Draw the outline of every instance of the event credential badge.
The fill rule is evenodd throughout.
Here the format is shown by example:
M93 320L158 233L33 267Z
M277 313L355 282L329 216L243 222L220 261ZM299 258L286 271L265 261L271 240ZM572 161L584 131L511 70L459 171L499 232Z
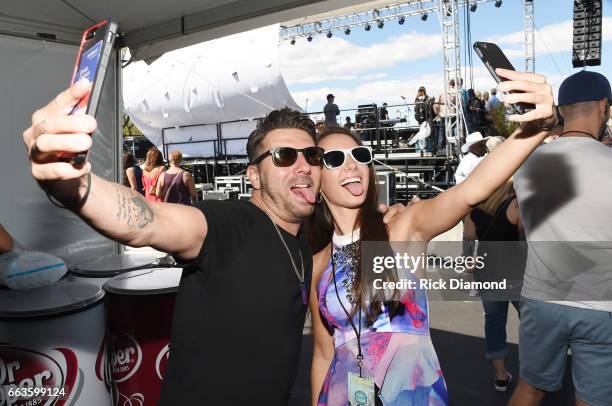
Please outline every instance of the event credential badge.
M348 392L349 402L351 406L375 406L375 386L373 378L360 377L358 373L348 372Z

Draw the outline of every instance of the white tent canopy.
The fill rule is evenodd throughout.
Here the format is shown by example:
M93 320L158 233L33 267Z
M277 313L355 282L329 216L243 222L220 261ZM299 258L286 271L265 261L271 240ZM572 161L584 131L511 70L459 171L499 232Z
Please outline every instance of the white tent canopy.
M198 129L190 127L182 131L172 129L172 138L168 138L169 132L165 131L164 144L185 142L206 141L202 143L178 146L186 156L210 157L215 155L214 149L220 150L220 146L209 142L217 139L216 124L245 119L249 120L265 116L270 110L283 107L299 108L289 93L279 69L278 52L279 25L273 25L169 52L149 65L142 61L130 64L123 71L124 106L135 124L151 142L158 146L162 144L162 131L171 127L206 125ZM224 125L220 134L225 138L246 138L255 126L251 123L242 125ZM242 148L231 155L244 155L245 139ZM230 143L238 147L238 141Z
M41 107L67 86L82 31L96 22L109 17L118 22L121 34L120 44L130 48L133 59L150 61L169 51L280 22L326 12L365 2L361 0L88 0L1 0L0 5L0 89L3 96L0 100L0 140L0 182L4 191L0 204L0 221L25 247L54 253L70 263L84 256L96 256L119 251L120 247L105 239L68 211L59 209L50 204L31 176L20 135L29 125L32 112ZM92 165L96 174L113 181L121 181L121 74L119 54L114 52L97 116L99 128L93 135ZM231 109L226 101L223 109Z
M135 59L152 59L166 52L205 41L293 19L326 12L365 2L361 0L159 0L1 0L0 5L0 34L7 34L36 37L38 33L53 34L59 41L78 45L82 31L93 23L109 17L117 21L121 32L125 33L122 43L130 48Z

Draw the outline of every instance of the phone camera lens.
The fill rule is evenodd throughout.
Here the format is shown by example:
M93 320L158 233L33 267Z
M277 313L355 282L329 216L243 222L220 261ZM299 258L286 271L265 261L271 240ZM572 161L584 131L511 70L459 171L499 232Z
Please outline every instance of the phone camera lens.
M96 32L95 30L93 31L91 31L87 33L86 38L88 40L89 40L95 36Z

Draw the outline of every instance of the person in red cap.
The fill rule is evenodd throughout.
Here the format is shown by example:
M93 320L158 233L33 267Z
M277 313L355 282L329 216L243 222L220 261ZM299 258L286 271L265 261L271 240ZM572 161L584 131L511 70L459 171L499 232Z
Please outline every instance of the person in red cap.
M612 253L612 192L612 150L600 142L607 129L610 102L612 98L610 84L602 74L582 71L569 77L560 85L558 99L559 111L564 120L564 126L559 138L539 147L526 161L514 176L515 188L528 246L528 255L522 292L519 342L520 380L509 406L538 406L547 392L560 389L565 371L568 347L572 354L572 373L577 405L604 406L612 403L612 275L610 264Z

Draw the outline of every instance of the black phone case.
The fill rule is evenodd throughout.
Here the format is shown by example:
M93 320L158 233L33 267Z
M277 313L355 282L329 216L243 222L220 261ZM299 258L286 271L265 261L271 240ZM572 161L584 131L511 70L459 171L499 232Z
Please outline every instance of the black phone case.
M511 70L516 70L503 52L495 43L477 42L472 45L476 53L482 61L497 83L499 83L506 80L495 73L495 69L499 68ZM516 113L523 114L528 111L535 109L535 105L527 103L511 104ZM511 92L515 94L520 92Z

